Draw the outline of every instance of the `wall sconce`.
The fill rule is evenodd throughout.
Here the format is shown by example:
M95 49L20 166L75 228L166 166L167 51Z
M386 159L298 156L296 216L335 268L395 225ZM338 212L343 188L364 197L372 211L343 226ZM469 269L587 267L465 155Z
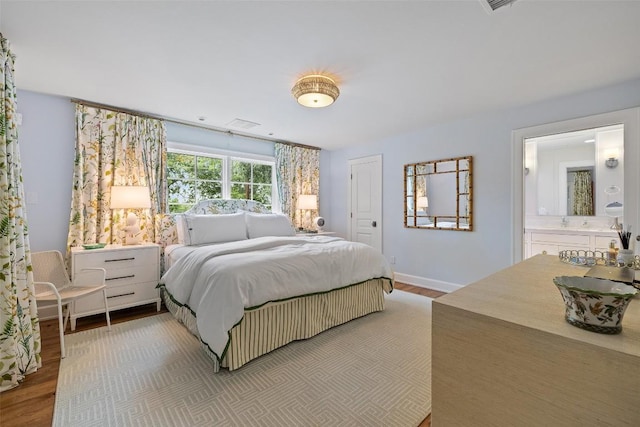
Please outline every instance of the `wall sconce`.
M611 168L616 168L618 164L618 159L614 157L609 157L609 158L605 160L605 163L606 167Z
M125 245L132 245L141 243L139 221L137 216L131 209L151 208L151 204L149 188L146 186L112 186L110 190L111 191L110 206L111 209L128 209L125 231L126 231Z

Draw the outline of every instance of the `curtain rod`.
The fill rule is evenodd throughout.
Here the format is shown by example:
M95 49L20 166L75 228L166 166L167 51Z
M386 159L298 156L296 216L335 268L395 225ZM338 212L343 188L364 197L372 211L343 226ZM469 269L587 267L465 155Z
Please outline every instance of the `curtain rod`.
M108 109L112 111L124 113L173 123L227 134L233 136L238 136L275 143L279 143L292 146L316 150L321 150L321 148L282 140L273 139L242 133L207 125L203 125L186 121L153 114L94 102L74 98L70 98L70 102L96 108Z

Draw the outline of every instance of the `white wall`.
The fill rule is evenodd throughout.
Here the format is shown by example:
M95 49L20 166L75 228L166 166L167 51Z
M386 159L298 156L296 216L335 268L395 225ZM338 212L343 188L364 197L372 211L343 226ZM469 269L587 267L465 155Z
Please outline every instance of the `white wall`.
M375 141L363 141L359 146L330 152L330 162L322 175L330 175L330 188L324 187L322 191L331 193L330 228L346 236L348 222L347 201L348 171L347 164L350 159L377 154L383 155L383 252L389 258L396 257L395 271L405 277L415 278L417 284L425 283L446 288L450 285L467 285L511 264L512 219L511 178L511 132L516 129L632 107L640 105L640 79L627 83L546 101L535 104L428 127L422 130ZM403 225L403 164L456 157L474 155L473 173L474 232L462 232L438 230L407 229Z
M31 251L38 251L56 249L64 253L66 246L71 199L71 191L75 150L74 105L65 97L47 96L32 92L18 90L18 111L23 117L22 125L18 127L18 138L21 156L24 187L27 200L27 217Z
M256 154L270 156L274 156L274 143L267 141L219 132L209 130L192 126L182 125L166 121L167 141L187 144L238 152Z

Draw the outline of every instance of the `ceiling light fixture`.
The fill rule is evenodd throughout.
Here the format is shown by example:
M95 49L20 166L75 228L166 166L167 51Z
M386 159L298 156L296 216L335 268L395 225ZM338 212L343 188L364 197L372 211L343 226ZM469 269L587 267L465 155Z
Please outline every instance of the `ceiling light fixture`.
M321 75L309 75L301 78L296 82L291 91L292 94L301 105L313 108L325 107L331 105L338 97L340 93L339 89L336 84L331 78Z

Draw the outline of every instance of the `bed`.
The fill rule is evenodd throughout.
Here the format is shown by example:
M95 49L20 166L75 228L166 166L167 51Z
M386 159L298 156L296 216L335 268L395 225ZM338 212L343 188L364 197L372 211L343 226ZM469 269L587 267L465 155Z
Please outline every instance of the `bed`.
M214 373L223 368L234 370L256 358L293 341L310 338L330 328L384 308L384 294L393 290L393 273L385 258L367 245L327 235L297 235L286 216L273 213L255 201L214 199L200 202L189 211L164 220L164 271L159 286L165 304L174 317L199 339L202 347L212 360Z

